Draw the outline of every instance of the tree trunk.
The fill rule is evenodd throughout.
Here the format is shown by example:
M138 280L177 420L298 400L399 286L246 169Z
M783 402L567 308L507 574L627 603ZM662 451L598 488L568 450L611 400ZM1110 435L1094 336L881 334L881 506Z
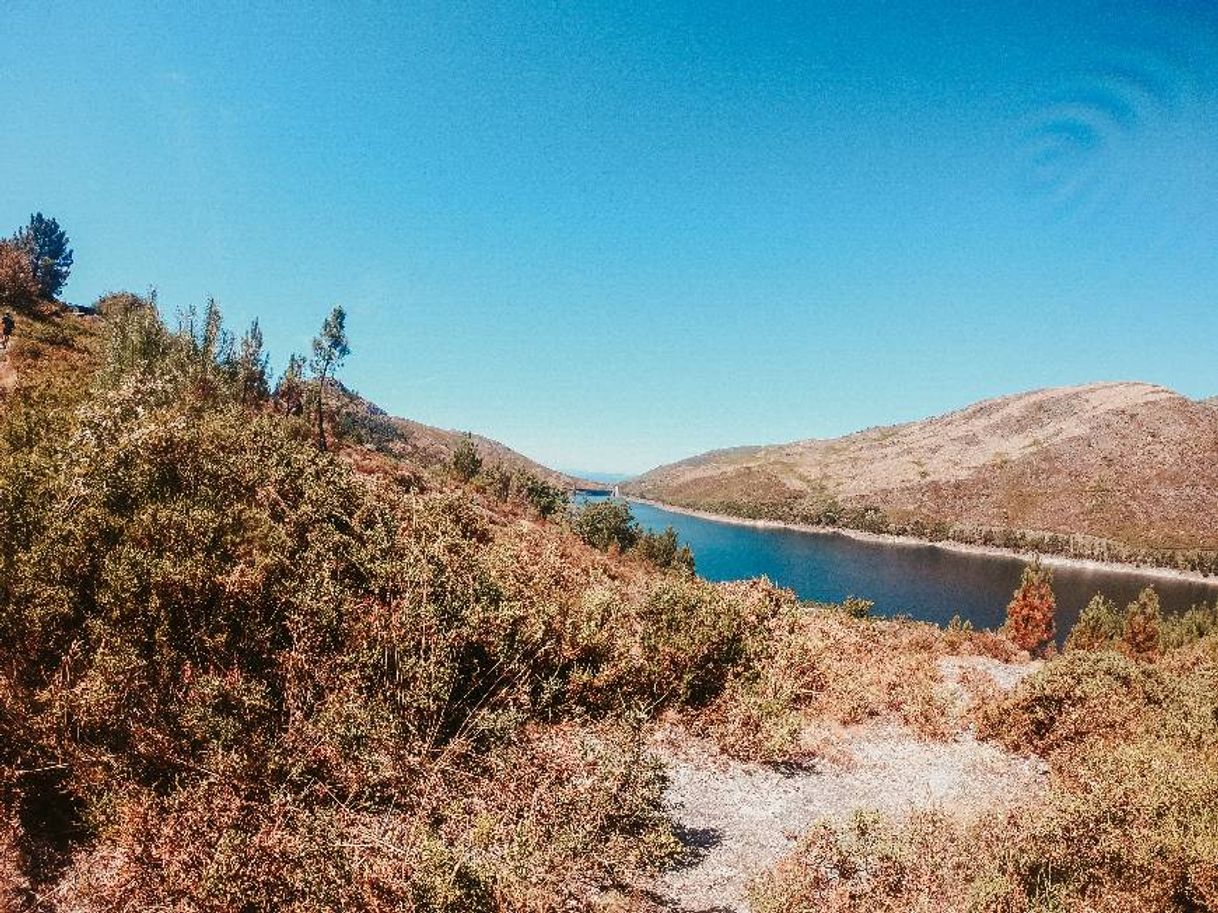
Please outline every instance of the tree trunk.
M320 373L318 393L317 416L317 421L320 447L322 451L327 451L327 444L325 435L323 410L324 400L324 394L326 382L326 375L324 371Z

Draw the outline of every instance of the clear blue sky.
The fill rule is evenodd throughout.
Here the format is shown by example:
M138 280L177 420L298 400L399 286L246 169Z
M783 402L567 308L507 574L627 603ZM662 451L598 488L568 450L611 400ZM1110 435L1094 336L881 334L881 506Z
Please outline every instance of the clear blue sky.
M15 228L35 208L58 217L72 237L78 261L65 296L85 303L107 289L156 287L169 309L215 296L235 324L260 316L277 364L306 344L333 303L347 306L353 352L344 378L393 412L436 424L487 433L553 466L631 472L715 446L823 436L944 411L993 394L1101 379L1147 379L1195 396L1218 393L1218 15L1211 4L923 3L462 4L56 3L8 0L0 34L0 220Z

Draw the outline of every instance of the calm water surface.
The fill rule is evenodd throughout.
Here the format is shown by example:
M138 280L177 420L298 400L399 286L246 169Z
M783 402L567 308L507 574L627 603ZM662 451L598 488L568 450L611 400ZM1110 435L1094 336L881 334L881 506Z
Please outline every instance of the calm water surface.
M1021 559L967 554L929 545L900 545L856 540L838 533L814 533L781 529L762 529L696 518L638 503L631 503L632 512L643 527L660 531L671 525L694 552L698 573L714 582L764 576L810 600L839 601L852 594L874 601L876 614L904 615L945 625L956 614L980 627L998 628L1025 564ZM1131 601L1146 584L1154 584L1165 611L1179 611L1203 601L1218 599L1218 580L1214 585L1139 574L1054 566L1059 632L1067 631L1091 597L1100 592L1122 605Z

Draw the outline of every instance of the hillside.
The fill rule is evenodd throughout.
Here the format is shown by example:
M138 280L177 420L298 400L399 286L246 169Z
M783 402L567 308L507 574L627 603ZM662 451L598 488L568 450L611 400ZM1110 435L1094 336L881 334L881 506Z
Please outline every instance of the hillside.
M873 428L840 438L715 451L652 470L624 486L626 493L678 506L749 517L856 527L942 538L1042 540L1069 549L1103 550L1105 546L1080 537L1106 540L1128 550L1177 559L1178 553L1218 549L1218 458L1218 410L1163 388L1143 383L1121 382L1042 390L984 401L946 415L889 427Z
M595 549L579 514L534 498L538 485L463 484L441 467L397 455L333 403L331 448L323 449L313 423L243 376L219 333L171 331L148 301L119 315L80 320L49 306L19 316L0 402L0 911L19 913L117 913L133 909L505 913L932 909L976 913L1047 908L1068 911L1213 909L1218 900L1214 608L1162 620L1151 592L1126 609L1096 602L1058 659L1032 663L1000 634L867 617L864 609L804 604L762 579L717 585L616 542Z
M431 469L450 463L458 444L467 438L472 441L484 463L501 465L504 469L524 471L563 489L600 487L595 483L573 477L540 464L496 440L470 432L442 429L404 418L392 416L373 402L339 385L336 398L339 404L340 420L349 436L414 465Z

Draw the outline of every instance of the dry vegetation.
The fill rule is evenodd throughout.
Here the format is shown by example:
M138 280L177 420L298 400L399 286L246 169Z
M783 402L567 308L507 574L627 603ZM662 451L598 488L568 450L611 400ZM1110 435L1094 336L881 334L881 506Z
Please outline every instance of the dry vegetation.
M1218 413L1210 406L1146 383L1111 383L1041 391L986 401L944 416L838 438L714 452L656 469L625 486L629 493L683 507L751 518L837 526L1118 561L1146 562L1218 573L1218 532L1211 520L1218 512Z
M223 335L167 331L149 302L125 295L102 301L103 318L68 317L47 303L19 314L0 433L0 911L446 910L451 911L656 910L655 875L685 853L663 801L665 775L647 740L658 721L682 727L732 757L785 769L825 757L824 725L893 724L931 746L955 739L969 725L998 746L1046 758L1054 773L1051 793L969 822L938 812L814 828L794 855L754 886L754 910L1206 910L1215 906L1218 611L1204 610L1168 624L1148 602L1125 610L1098 604L1070 650L1006 694L968 671L1018 657L1002 635L867 618L866 603L811 607L763 581L716 586L635 553L607 554L589 547L560 515L545 516L527 485L456 481L441 459L417 460L336 413L337 452L320 452L308 420L282 413L271 398L252 400ZM965 671L947 681L945 662Z
M809 910L1078 911L1202 911L1218 909L1218 642L1212 630L1218 609L1199 611L1209 621L1208 634L1181 620L1162 623L1162 639L1180 646L1147 653L1126 640L1095 641L1090 649L1070 649L1008 692L981 690L973 712L979 735L1017 753L1039 756L1051 765L1051 789L1008 811L968 820L931 808L905 820L860 814L850 826L820 825L807 833L797 851L754 885L753 909L759 913L792 913ZM1125 616L1143 618L1141 631L1153 613L1135 603Z

